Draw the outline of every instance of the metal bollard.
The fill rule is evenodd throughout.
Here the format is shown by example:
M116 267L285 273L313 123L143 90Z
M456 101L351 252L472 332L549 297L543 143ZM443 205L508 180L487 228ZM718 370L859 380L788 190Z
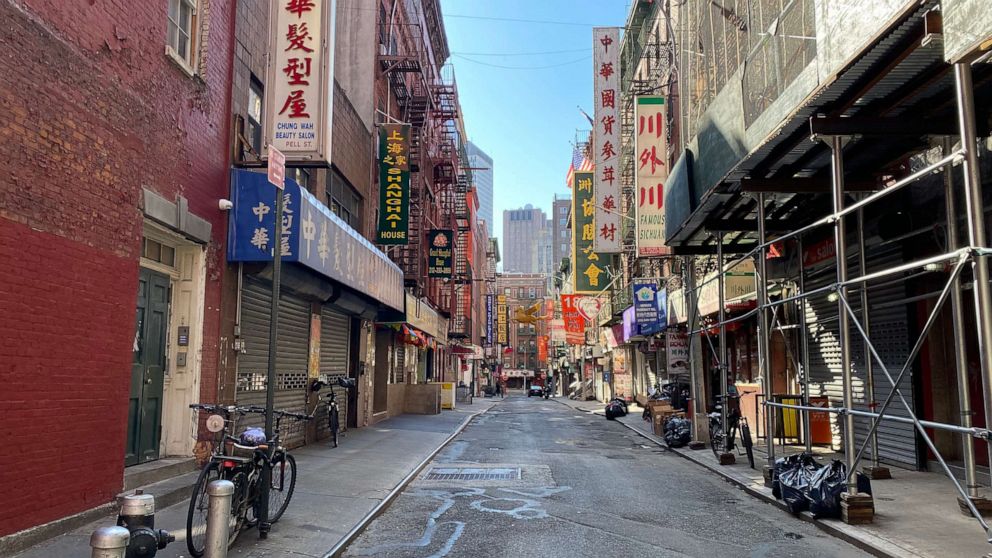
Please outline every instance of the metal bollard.
M207 518L205 550L204 558L226 558L228 554L228 545L230 534L230 519L233 493L235 488L232 482L225 480L217 480L209 483L207 490L209 505Z
M99 528L91 535L90 544L92 551L91 558L124 558L126 550L130 537L129 530L123 527L116 526Z

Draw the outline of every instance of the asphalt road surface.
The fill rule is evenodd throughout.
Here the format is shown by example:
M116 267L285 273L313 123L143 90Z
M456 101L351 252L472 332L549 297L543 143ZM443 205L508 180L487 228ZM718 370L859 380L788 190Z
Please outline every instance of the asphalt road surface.
M769 505L756 500L703 469L651 443L614 421L577 411L553 401L514 396L474 420L346 551L345 556L394 558L459 557L708 557L851 557L868 555Z

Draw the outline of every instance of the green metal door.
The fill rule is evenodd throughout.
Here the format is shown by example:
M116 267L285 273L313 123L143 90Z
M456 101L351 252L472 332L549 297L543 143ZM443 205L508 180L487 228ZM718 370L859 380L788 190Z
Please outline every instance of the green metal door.
M139 279L129 405L128 430L125 465L132 465L158 459L161 428L163 389L166 359L166 342L170 293L170 278L166 275L142 268L139 274Z

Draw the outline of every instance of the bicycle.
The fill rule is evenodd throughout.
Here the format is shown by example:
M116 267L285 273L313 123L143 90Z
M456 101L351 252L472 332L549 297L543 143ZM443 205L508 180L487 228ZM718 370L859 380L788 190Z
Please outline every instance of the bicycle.
M287 417L297 419L294 424L302 424L314 417L310 415L275 410L275 434L272 439L266 440L263 432L249 443L241 443L249 440L229 435L238 420L248 414L265 414L266 408L254 406L226 406L194 404L189 407L194 410L197 417L202 410L212 414L205 423L208 430L218 435L220 443L194 485L187 515L187 547L193 557L203 557L205 544L206 520L209 501L206 491L208 484L215 480L229 480L236 486L232 498L228 546L232 545L242 530L258 525L259 482L263 467L270 466L272 473L269 494L269 523L274 523L281 517L287 508L295 487L297 469L295 459L279 442L290 433L283 433L283 419Z
M738 455L746 455L750 467L754 469L753 443L747 418L740 413L740 397L736 395L729 395L726 397L728 406L728 432L724 430L721 413L724 396L717 396L717 403L716 410L708 415L709 421L710 444L715 457L719 459L721 453L737 450ZM739 435L740 441L740 446L736 445L735 440Z
M337 401L337 396L332 388L325 396L327 400L325 403L327 407L328 421L332 447L337 449L340 428L339 411L339 407ZM339 377L336 382L337 386L347 389L355 388L356 384L355 379ZM329 382L318 379L312 382L310 386L310 390L315 393L324 387L330 386ZM317 411L315 407L314 413Z

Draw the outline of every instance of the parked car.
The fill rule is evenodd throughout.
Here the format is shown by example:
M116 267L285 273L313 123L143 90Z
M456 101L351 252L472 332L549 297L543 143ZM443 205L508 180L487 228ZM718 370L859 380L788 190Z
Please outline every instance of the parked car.
M532 384L528 389L528 397L534 396L541 397L543 396L543 386Z

